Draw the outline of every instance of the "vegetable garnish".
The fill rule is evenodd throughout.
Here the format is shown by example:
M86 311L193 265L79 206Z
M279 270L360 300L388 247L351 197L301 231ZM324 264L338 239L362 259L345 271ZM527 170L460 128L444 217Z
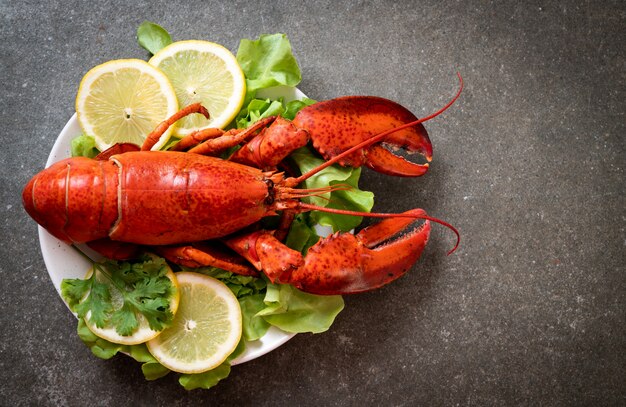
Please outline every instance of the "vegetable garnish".
M154 54L166 46L172 43L172 40L170 35L165 29L154 23L145 20L137 29L137 38L139 45L144 48L152 54Z
M111 342L123 344L133 344L142 343L158 335L160 331L171 324L178 305L179 299L176 278L164 259L152 256L141 262L120 262L109 260L94 264L85 279L64 279L61 285L61 293L71 310L77 314L96 335Z

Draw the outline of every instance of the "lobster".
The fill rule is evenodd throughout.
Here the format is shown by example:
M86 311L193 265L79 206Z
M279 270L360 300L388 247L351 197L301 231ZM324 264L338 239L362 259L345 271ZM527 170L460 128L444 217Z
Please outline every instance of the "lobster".
M429 166L408 161L380 146L382 142L424 155L429 163L432 158L432 145L422 123L437 116L449 108L460 95L464 83L459 74L459 91L443 108L419 120L407 109L392 101L377 97L349 96L316 103L302 109L292 121L277 117L264 119L243 130L205 129L186 136L170 151L150 151L167 128L186 115L199 113L209 117L209 113L199 104L187 106L160 124L149 134L141 147L131 144L117 144L94 158L76 157L59 161L34 176L26 185L22 195L24 208L32 218L54 236L68 243L85 243L108 258L122 259L132 257L140 247L146 246L173 262L189 267L214 266L245 275L257 275L261 271L273 282L291 284L304 291L316 294L346 294L374 290L404 275L419 258L429 238L431 220L455 231L459 245L459 232L447 222L428 216L422 209L413 209L400 214L363 213L317 206L300 201L304 198L347 187L340 184L316 189L301 189L296 186L330 165L359 166L363 165L385 174L412 177L424 174ZM282 241L295 214L313 210L382 218L383 220L356 233L335 233L323 238L308 250L306 256L287 247ZM291 152L310 143L327 161L302 175L289 177L277 168ZM278 230L266 231L257 226L262 218L278 214L281 220ZM416 219L423 219L421 226L390 241ZM216 156L235 146L241 147L226 160Z

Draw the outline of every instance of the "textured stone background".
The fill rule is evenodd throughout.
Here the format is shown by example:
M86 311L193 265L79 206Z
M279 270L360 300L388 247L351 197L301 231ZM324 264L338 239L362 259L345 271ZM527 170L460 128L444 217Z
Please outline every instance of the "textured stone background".
M624 170L626 157L624 137L626 12L623 2L409 1L290 2L148 1L1 1L0 6L1 104L2 142L0 282L3 294L0 337L0 405L194 405L200 403L251 405L515 405L614 405L626 403L625 311L626 303ZM437 226L423 258L406 277L378 291L346 298L346 307L329 333L298 336L276 351L233 369L230 377L211 390L186 393L173 376L146 383L136 362L122 356L105 362L94 357L75 335L75 322L50 283L39 249L36 227L21 208L20 189L42 167L57 135L74 111L74 99L80 79L89 68L111 59L148 56L135 42L135 29L145 18L160 23L177 39L212 39L235 52L240 39L276 32L287 32L304 75L300 88L312 98L323 99L352 94L376 95L394 99L419 115L434 111L452 96L457 86L455 71L461 71L467 84L459 103L427 126L436 151L431 171L421 179L396 179L365 171L361 185L376 192L378 211L399 211L418 206L458 226L464 239L458 252L446 257L454 236Z

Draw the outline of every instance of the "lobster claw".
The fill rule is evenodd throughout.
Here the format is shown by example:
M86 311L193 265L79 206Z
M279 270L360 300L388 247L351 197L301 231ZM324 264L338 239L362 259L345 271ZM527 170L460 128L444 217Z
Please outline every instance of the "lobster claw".
M391 218L364 229L355 235L345 233L341 234L337 233L323 239L310 248L305 258L305 264L292 272L287 282L306 292L325 295L336 294L350 294L373 290L389 283L405 274L419 258L428 240L430 232L430 223L427 219L420 227L391 242L389 240L415 220L415 216L426 216L425 212L419 208L404 213L413 217Z
M418 119L409 110L394 102L380 97L360 96L348 96L321 102L305 107L296 116L293 122L297 126L308 131L316 150L327 160L375 135ZM338 162L344 166L358 167L364 165L379 172L389 175L409 177L423 175L428 169L428 163L418 164L407 160L382 147L380 142L370 147L353 153ZM390 134L382 143L394 148L402 148L411 153L420 153L429 163L432 158L432 145L423 124L416 125Z

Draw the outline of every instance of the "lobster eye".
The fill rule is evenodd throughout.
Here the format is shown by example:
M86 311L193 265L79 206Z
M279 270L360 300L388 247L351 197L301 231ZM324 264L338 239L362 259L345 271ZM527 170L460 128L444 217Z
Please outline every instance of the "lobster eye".
M265 204L270 205L274 202L275 198L275 194L274 187L275 186L274 182L270 179L265 179L264 181L266 184L268 188L268 194L266 198L265 199Z

